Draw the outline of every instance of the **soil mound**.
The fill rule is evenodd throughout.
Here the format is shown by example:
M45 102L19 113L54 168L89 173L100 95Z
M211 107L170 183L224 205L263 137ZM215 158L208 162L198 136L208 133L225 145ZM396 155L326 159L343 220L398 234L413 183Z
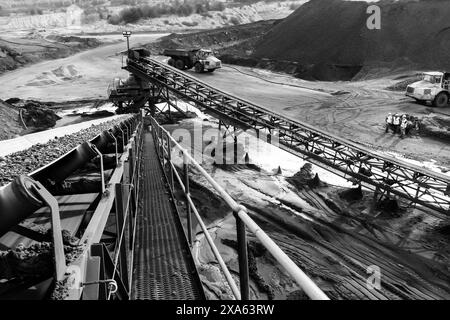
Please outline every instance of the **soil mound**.
M420 131L420 136L426 136L441 140L445 142L450 141L450 118L443 118L439 116L429 116L423 118L421 122Z
M300 170L300 171L290 178L288 178L288 181L301 190L302 189L306 186L308 186L311 188L316 188L325 186L325 183L321 181L319 176L318 174L313 172L313 168L311 163L305 163Z
M448 1L437 0L399 1L386 0L375 3L381 8L381 30L368 30L366 23L369 16L366 11L370 3L359 1L325 0L312 0L297 9L294 13L278 24L257 43L254 54L258 58L263 58L296 61L304 67L300 77L324 80L345 80L350 79L359 72L362 67L376 68L380 66L393 68L408 65L415 68L436 69L450 69L450 19L450 7Z
M31 34L31 36L22 38L18 38L8 40L0 38L0 74L7 71L13 70L28 64L38 62L43 60L63 58L84 50L97 47L103 43L95 38L85 38L70 36L49 36L45 39L38 34L36 35Z
M81 78L82 76L74 65L70 64L71 65L61 66L50 71L43 72L43 73L37 76L32 80L27 83L28 86L36 86L36 87L40 86L53 85L59 83L71 81Z
M49 109L42 105L34 102L30 102L25 105L23 114L23 118L26 125L37 128L49 128L55 126L57 120L62 119L56 115L54 111Z
M348 201L354 201L361 200L363 197L362 188L361 190L361 185L356 188L353 188L347 189L343 191L339 194L340 198L341 198Z
M227 27L193 33L183 34L173 33L167 36L163 37L158 41L146 46L156 54L161 52L165 49L188 48L210 48L215 50L219 50L218 55L222 60L224 55L230 55L245 56L252 53L255 43L280 20L270 20L266 21L261 21L237 26Z
M13 138L21 133L23 129L19 121L19 111L15 108L6 102L0 99L0 140L5 140Z

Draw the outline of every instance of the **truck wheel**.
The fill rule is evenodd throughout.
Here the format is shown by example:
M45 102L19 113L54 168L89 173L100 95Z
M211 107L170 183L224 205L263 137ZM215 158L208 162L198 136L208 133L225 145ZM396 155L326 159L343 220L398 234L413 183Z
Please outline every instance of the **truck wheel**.
M440 92L435 98L433 102L433 106L436 107L445 107L448 105L449 101L449 96L444 92Z
M185 65L183 60L179 59L175 61L175 67L178 69L183 70Z
M174 65L175 67L175 60L172 58L171 57L168 61L168 65L173 67Z
M195 72L199 73L203 72L203 67L201 63L197 62L194 67L195 67Z

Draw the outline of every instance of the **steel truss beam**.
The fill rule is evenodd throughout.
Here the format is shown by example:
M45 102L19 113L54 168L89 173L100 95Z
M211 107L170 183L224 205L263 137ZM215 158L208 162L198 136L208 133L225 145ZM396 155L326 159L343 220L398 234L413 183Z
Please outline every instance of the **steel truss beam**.
M383 194L399 196L412 204L418 204L443 214L450 215L450 178L439 174L385 155L378 154L371 150L348 140L336 137L308 124L292 120L210 86L195 78L153 59L137 61L129 59L127 65L123 68L141 79L166 88L171 93L191 101L204 108L206 112L234 126L246 129L262 130L269 136L276 135L278 139L280 148L302 157L351 181Z

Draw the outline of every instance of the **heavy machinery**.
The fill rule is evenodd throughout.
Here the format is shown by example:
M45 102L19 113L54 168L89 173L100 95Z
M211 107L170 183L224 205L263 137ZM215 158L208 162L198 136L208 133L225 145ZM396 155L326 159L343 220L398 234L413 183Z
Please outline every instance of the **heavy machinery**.
M133 59L138 60L152 56L151 55L151 53L148 49L141 47L137 48L133 48L129 50L128 51L128 57Z
M433 106L438 107L444 107L448 105L450 100L450 72L425 72L422 76L422 80L419 81L407 86L405 95L413 98L422 103L431 102Z
M213 52L211 50L201 49L165 49L162 54L169 57L168 64L181 70L188 69L194 67L195 72L200 73L205 72L212 72L221 67L221 61L215 57Z

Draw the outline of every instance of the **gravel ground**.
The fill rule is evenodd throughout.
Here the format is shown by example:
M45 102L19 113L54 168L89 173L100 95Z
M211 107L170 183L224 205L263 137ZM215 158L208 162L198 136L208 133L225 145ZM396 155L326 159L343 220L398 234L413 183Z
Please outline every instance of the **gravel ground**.
M53 139L44 144L37 144L30 148L23 151L17 152L4 157L0 157L0 186L6 185L13 180L17 175L28 174L41 167L60 157L80 144L93 138L101 132L112 127L123 120L125 118L118 118L80 131L76 133Z

